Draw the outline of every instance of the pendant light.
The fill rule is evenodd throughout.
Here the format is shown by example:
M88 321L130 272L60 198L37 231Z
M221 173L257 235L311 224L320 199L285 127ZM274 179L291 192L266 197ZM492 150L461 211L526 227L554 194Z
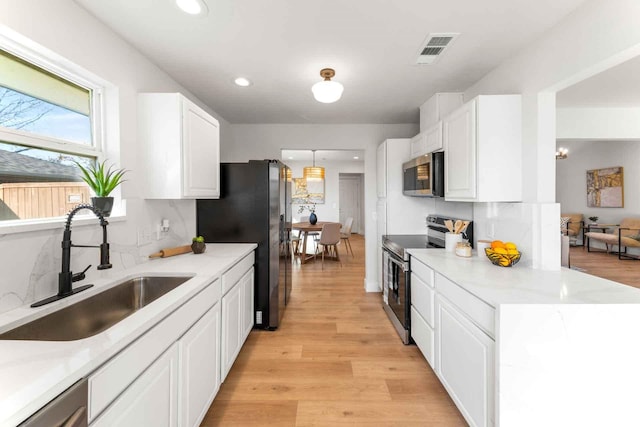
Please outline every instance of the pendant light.
M335 71L330 68L325 68L320 71L321 78L323 76L323 81L316 83L312 86L312 90L314 97L318 102L325 103L332 103L337 101L341 98L344 88L342 84L335 81L331 81L331 78L335 76Z
M315 167L315 150L311 150L313 154L313 167L304 167L303 172L303 177L308 181L320 181L325 179L325 167Z

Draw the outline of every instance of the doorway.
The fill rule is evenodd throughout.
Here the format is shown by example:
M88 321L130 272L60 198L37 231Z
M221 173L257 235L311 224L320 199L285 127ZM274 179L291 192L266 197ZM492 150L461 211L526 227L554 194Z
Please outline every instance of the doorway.
M339 222L344 225L347 218L353 217L352 233L363 234L364 228L362 219L363 215L364 198L364 194L363 190L364 186L363 174L339 173Z

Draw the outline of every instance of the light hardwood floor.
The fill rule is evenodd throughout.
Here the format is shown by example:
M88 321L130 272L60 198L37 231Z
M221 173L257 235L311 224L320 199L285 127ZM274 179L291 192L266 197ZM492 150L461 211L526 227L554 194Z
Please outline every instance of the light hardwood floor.
M622 283L633 287L640 288L640 260L619 260L617 255L600 252L587 252L586 248L580 247L570 247L570 258L571 266L580 268L585 273Z
M343 244L339 248L342 261L342 268L334 261L326 261L322 271L320 261L294 265L292 298L280 328L274 332L253 330L201 426L448 426L466 426L464 420L416 346L404 346L381 308L381 295L364 293L364 239L356 234L351 240L355 256L345 255Z

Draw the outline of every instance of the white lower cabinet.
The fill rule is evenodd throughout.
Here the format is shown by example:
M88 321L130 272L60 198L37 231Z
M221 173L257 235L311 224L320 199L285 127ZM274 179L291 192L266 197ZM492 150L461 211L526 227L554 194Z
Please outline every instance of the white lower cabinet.
M177 385L178 377L178 344L176 342L166 351L112 403L110 407L96 420L92 423L92 427L112 427L116 426L127 427L151 426L158 427L169 427L178 425Z
M221 304L217 302L179 341L181 377L180 383L180 426L199 426L219 389L221 382L220 362Z
M224 381L239 352L241 345L241 312L242 308L241 293L241 287L237 283L222 299L222 316L223 320L222 341L222 380Z
M494 393L494 352L495 342L445 298L437 293L435 302L436 318L436 373L467 421L471 426L484 427L493 425Z
M88 417L92 427L112 427L169 426L194 427L201 423L249 333L253 326L254 299L254 253L252 252L224 273L221 280L217 279L154 326L90 375L88 382Z
M244 342L253 326L253 295L254 271L253 267L242 276L242 278L222 297L222 352L221 350L222 381L224 381L232 366Z
M413 305L410 312L411 328L411 336L429 364L433 368L435 368L434 351L434 330L419 313Z
M240 285L242 288L242 297L241 297L243 306L242 315L242 326L241 330L242 334L242 341L244 342L248 336L254 325L254 269L252 268L246 273L240 281Z

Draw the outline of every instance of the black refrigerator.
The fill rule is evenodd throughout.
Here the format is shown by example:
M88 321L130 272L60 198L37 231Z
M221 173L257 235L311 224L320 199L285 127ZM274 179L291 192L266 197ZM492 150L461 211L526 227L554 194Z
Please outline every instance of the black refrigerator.
M289 168L278 160L253 160L246 163L220 163L220 198L213 200L196 200L197 218L197 235L203 236L206 242L219 243L257 243L255 270L255 306L254 319L256 328L276 329L279 325L290 296L291 288L291 258L290 241L291 219L291 202L290 185L287 181L287 172Z

